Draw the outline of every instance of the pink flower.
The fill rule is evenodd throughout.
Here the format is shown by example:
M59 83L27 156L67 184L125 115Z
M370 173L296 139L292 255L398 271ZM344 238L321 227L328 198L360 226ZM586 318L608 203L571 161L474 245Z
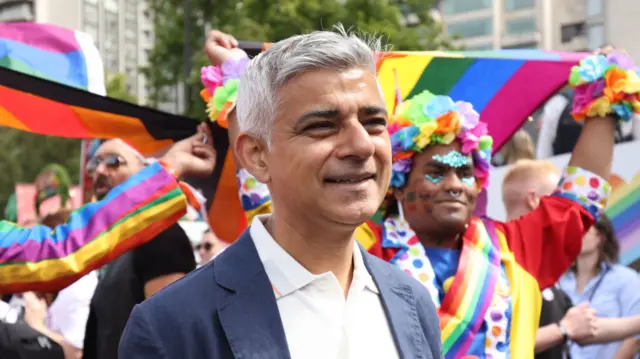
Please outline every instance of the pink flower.
M605 84L604 79L601 79L594 82L588 83L583 84L576 87L572 105L572 113L582 113L588 109L593 101L594 100L602 96Z
M217 66L207 66L201 68L201 81L205 87L209 92L212 97L214 95L215 89L223 84L223 78L221 69Z
M458 137L461 142L462 146L462 153L467 154L474 150L478 148L480 137L487 134L487 126L485 122L478 121L475 127L474 127L469 130L463 130Z

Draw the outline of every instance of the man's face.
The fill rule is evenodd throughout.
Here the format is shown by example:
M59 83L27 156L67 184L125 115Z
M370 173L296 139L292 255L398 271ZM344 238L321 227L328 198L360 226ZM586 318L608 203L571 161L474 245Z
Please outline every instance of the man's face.
M134 151L121 141L115 140L109 140L100 146L89 163L88 168L93 177L93 193L99 201L114 187L122 183L132 175L142 169L143 165L142 160L136 155Z
M201 259L201 263L206 263L220 253L227 247L226 243L221 241L211 232L207 232L203 235L201 243L196 246L196 249Z
M406 186L402 189L396 191L396 198L402 202L403 210L406 219L412 228L419 233L429 232L446 235L461 233L469 221L474 211L478 192L474 174L473 162L471 156L462 154L460 143L456 141L449 145L436 145L428 147L421 153L414 155L412 169L408 177Z
M332 222L350 226L361 224L375 213L384 197L390 180L391 152L389 136L386 129L387 117L384 100L374 74L358 68L340 72L327 69L320 69L306 72L295 77L276 93L279 103L277 107L278 115L272 130L271 150L264 153L264 161L268 170L263 182L269 183L274 202L287 203L282 206L297 216L307 216L310 221Z

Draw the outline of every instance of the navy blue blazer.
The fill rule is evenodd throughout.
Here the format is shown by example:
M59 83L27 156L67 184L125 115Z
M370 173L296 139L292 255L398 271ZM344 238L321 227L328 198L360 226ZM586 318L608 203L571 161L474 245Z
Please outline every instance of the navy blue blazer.
M251 359L255 358L284 359L290 358L283 326L272 287L247 229L238 240L213 261L163 289L134 308L120 342L119 359L203 359L207 358L224 359ZM407 274L391 265L363 251L363 261L378 287L400 356L404 359L441 359L442 355L439 322L434 305L425 287Z

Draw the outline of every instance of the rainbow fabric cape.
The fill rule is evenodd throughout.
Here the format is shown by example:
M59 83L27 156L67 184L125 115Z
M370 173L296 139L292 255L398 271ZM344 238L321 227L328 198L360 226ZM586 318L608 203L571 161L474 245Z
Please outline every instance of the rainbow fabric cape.
M615 190L609 202L605 212L610 218L615 229L618 240L620 244L621 253L620 262L624 265L629 265L640 259L640 174L637 174L630 182Z

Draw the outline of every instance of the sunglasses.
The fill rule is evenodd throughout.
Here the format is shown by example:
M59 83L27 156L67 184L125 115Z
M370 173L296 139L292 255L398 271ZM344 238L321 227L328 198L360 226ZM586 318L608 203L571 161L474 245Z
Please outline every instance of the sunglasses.
M208 242L207 242L203 244L199 244L195 246L195 248L198 252L201 248L204 248L205 251L209 251L213 248L213 244Z
M113 169L117 169L121 165L126 164L126 160L122 157L114 154L109 154L102 158L98 157L93 157L87 164L86 170L90 173L94 173L100 164L105 164L108 168Z

